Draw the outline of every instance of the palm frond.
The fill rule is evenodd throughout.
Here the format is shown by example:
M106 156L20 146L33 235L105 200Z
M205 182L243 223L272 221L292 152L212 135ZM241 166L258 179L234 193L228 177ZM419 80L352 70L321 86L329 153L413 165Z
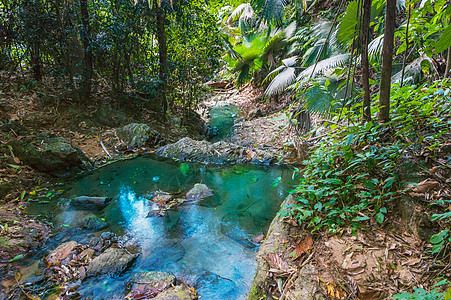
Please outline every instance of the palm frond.
M333 23L331 21L322 19L317 21L316 21L312 29L312 35L317 38L319 39L322 38L326 38L331 28Z
M288 4L286 0L266 0L264 5L262 9L262 14L263 20L264 20L268 23L280 24L282 22L285 6Z
M283 30L285 33L285 38L288 40L292 38L296 31L296 23L295 21L291 23Z
M241 69L241 71L237 79L236 83L238 87L242 86L248 79L250 74L250 66L247 64L245 64Z
M328 70L339 67L345 65L350 57L349 52L344 54L339 54L323 60L319 61L316 65L312 65L300 73L297 78L297 81L303 81L309 77L314 78L319 75L323 74Z
M423 73L428 73L431 71L433 71L437 77L439 76L432 59L425 54L416 59L405 67L404 74L404 83L409 84L415 84L420 82ZM400 83L402 75L402 70L393 75L391 79L392 83Z
M379 59L381 56L383 44L384 37L385 36L381 35L371 41L368 46L368 55L370 59L379 60Z
M304 95L304 107L312 114L317 114L324 117L328 115L332 110L333 106L332 103L334 99L333 95L328 89L323 86L319 85L315 85L307 89Z
M338 42L345 48L348 48L351 44L358 31L359 33L359 25L357 21L357 15L358 5L357 1L353 0L348 5L345 13L338 27L337 38Z
M265 97L269 97L281 93L296 80L295 68L291 67L287 67L285 66L279 73L278 75L274 77L270 84L265 91Z
M298 59L298 57L296 56L295 56L282 60L282 65L273 70L267 75L263 81L263 83L267 83L268 81L272 81L280 72L284 70L288 67L294 67Z
M254 11L249 3L243 3L238 6L232 13L227 20L227 23L231 26L234 22L238 20L243 21L248 21L248 20L253 18L254 16Z

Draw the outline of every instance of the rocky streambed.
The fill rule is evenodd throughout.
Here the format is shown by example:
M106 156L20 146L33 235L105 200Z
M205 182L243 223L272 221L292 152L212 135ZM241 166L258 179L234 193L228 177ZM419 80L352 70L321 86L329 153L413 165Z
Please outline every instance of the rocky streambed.
M63 186L59 196L28 206L28 213L53 224L53 234L33 257L18 261L23 266L18 277L21 284L12 295L23 296L23 291L45 299L58 287L57 292L59 298L122 299L146 299L155 296L159 299L244 299L250 290L257 267L255 256L262 238L281 203L288 193L291 171L287 168L242 165L226 166L210 166L199 164L185 163L149 156L119 162L106 166Z

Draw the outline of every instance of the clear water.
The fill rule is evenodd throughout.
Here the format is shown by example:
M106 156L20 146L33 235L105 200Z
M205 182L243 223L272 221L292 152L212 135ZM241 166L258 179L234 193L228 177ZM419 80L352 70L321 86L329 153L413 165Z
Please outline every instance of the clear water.
M217 129L217 135L214 136L213 140L214 142L222 140L229 135L230 131L234 124L234 121L241 112L240 111L237 106L233 105L234 104L230 104L225 106L213 107L210 112L209 124Z
M291 172L288 168L248 166L210 167L145 157L118 162L102 168L89 175L67 185L63 196L68 198L80 195L90 195L109 196L114 198L104 210L94 212L110 224L106 230L120 235L127 234L137 240L142 253L129 271L116 278L106 276L85 280L78 291L84 298L99 299L122 299L125 294L125 283L137 271L165 270L173 272L177 278L196 288L202 299L244 299L250 288L256 269L255 255L258 246L251 241L252 237L266 231L282 200L286 197ZM48 251L64 241L75 240L81 242L87 242L89 234L99 236L101 232L89 232L81 230L78 225L81 218L93 212L80 210L65 204L63 199L57 203L35 204L29 208L29 213L40 214L50 210L52 219L58 231L52 238ZM157 190L183 194L195 184L203 182L214 191L215 195L195 204L183 205L174 210L168 212L167 216L158 218L145 218L151 209L151 202L144 196ZM271 187L279 176L283 181L275 187Z

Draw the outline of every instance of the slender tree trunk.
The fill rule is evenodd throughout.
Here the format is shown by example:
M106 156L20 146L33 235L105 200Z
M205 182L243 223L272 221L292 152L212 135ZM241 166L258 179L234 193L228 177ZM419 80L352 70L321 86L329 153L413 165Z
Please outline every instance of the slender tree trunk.
M380 112L378 118L381 123L387 123L390 119L390 93L391 83L392 61L393 56L394 34L395 27L396 7L396 0L387 0L385 21L384 36L382 59L381 81L380 84L380 96L379 100Z
M86 101L89 99L91 92L91 83L93 72L93 58L92 49L90 41L91 34L91 30L89 22L89 14L87 0L80 0L81 22L82 20L83 31L82 35L84 56L83 63L83 68L82 91L83 100Z
M31 49L31 66L33 74L34 79L38 81L42 81L42 63L40 55L39 44L40 46L40 40L32 42Z
M444 77L446 78L451 76L450 69L451 71L451 47L449 48L448 49L447 57L447 61Z
M159 56L160 72L159 77L160 81L160 92L162 103L162 110L165 115L168 109L167 94L167 77L168 73L167 58L167 44L165 26L165 12L163 8L159 7L156 10L156 15L157 23L156 21L157 33L157 38L159 46Z
M406 61L408 53L409 47L409 39L408 35L409 27L411 13L410 6L409 8L407 22L405 37L406 41L406 47L404 55L403 60L402 70L400 87L402 87L404 82L404 78Z
M369 74L368 46L369 42L370 21L371 9L371 4L372 0L364 0L363 7L362 35L361 63L362 67L362 84L364 93L363 96L363 121L366 122L371 121L370 95Z

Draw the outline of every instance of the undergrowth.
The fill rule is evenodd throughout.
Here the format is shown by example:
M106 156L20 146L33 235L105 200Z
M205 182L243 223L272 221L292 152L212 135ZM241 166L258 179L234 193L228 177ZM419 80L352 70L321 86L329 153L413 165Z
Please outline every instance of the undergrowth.
M332 127L331 133L318 144L304 165L301 178L295 190L297 196L295 204L288 206L288 213L296 219L300 225L305 225L312 230L325 229L335 232L346 224L358 227L370 220L383 224L391 204L405 192L406 184L402 182L398 168L398 161L419 147L424 147L433 155L444 141L441 136L450 133L449 111L451 110L451 82L439 81L428 87L423 85L418 87L406 86L394 90L391 99L393 109L390 123L379 124L374 121L363 124L356 124L343 127ZM359 103L346 113L351 114L359 109Z
M292 217L302 226L312 231L325 230L339 233L344 227L369 228L368 225L383 224L389 215L396 214L392 210L396 203L412 186L405 181L410 175L400 170L401 160L415 153L427 152L430 161L437 162L441 147L449 138L451 123L450 113L451 109L451 81L436 81L431 86L406 86L392 90L391 103L392 107L391 122L379 125L376 121L361 124L357 113L361 107L361 103L346 109L347 118L351 124L346 126L330 125L330 134L318 143L306 162L304 170L296 170L294 175L299 175L300 179L295 189L296 200L294 204L289 205L280 213ZM451 200L439 200L449 208L442 213L433 215L432 221L440 221L445 228L430 239L434 247L430 253L439 253L451 240L450 230L451 213L449 204ZM439 288L435 287L430 292L419 287L411 294L398 294L395 299L443 299L445 293L439 293ZM450 168L449 157L444 167ZM377 108L376 102L373 106L373 113Z

